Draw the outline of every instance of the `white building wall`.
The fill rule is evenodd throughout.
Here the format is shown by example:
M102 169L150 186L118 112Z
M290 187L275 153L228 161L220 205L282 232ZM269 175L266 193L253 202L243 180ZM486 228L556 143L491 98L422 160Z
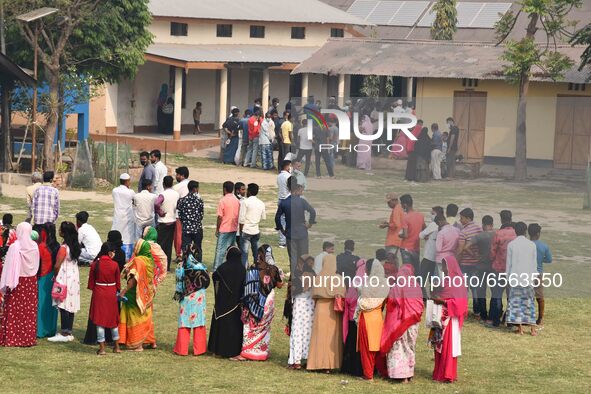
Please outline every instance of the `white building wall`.
M147 62L140 67L135 79L135 99L134 122L135 126L149 126L157 124L156 115L157 117L157 101L161 86L164 83L169 84L169 66L151 62ZM173 94L169 85L169 95Z
M249 69L233 68L229 70L230 88L229 98L228 102L230 106L237 106L240 110L241 116L251 104L249 101Z
M170 31L170 21L158 19L153 21L149 29L155 36L154 43L201 44L235 44L296 46L322 46L330 36L332 25L274 23L231 21L222 21L221 23L233 25L232 37L217 37L217 22L196 20L188 22L188 36L171 36ZM265 38L250 38L250 25L265 25ZM306 28L305 39L291 39L291 26ZM351 37L349 33L345 31L345 37Z
M108 128L117 128L117 114L118 108L117 106L118 84L107 84L105 90L104 90L106 98L105 113L105 126Z
M279 107L282 111L285 107L285 105L289 100L289 88L290 76L289 71L277 70L270 70L270 94L271 98L278 98L280 101Z
M216 70L189 70L186 81L186 107L182 111L182 116L181 121L183 125L188 124L193 124L193 109L197 101L202 102L202 110L201 122L207 124L215 123L215 110L217 106L215 91L217 89L216 84Z
M322 100L322 105L326 105L327 85L327 76L323 74L309 74L309 95L314 96L315 100Z

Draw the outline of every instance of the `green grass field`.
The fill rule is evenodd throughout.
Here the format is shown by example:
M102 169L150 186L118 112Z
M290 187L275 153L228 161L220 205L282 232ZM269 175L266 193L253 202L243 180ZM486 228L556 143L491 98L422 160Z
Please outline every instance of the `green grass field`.
M385 192L412 193L417 209L426 214L433 205L445 205L450 202L473 207L479 220L483 214L492 214L497 222L500 209L513 209L515 220L537 221L544 227L543 236L552 249L556 260L546 271L563 275L563 286L558 289L547 289L545 328L538 337L518 336L505 330L489 330L469 318L463 330L463 355L459 361L459 381L451 386L431 382L432 352L426 345L428 330L421 326L417 347L415 377L411 385L400 385L377 379L373 384L340 374L331 375L286 369L290 339L283 333L284 321L281 315L286 288L278 291L271 343L271 359L265 362L233 362L206 355L198 357L179 357L171 353L176 334L178 305L172 300L175 279L171 274L159 289L155 300L154 317L159 348L138 353L109 354L99 358L94 347L81 344L87 321L90 291L82 290L82 308L75 318L75 343L53 344L42 339L35 348L0 348L1 392L194 392L201 389L209 391L264 392L361 392L372 390L388 390L404 392L588 392L591 381L591 342L588 331L591 324L590 288L591 272L591 212L581 210L582 193L571 186L558 183L544 182L520 185L496 179L445 182L413 185L400 181L402 174L394 171L377 171L372 178L347 168L337 167L338 180L310 180L310 189L305 196L318 210L318 224L312 228L310 245L312 253L317 253L324 238L336 241L339 253L346 238L357 240L359 254L368 258L382 244L385 234L376 227L389 214L384 202ZM61 220L73 220L76 211L87 210L100 234L105 238L111 224L112 206L106 203L79 200L62 202ZM219 184L201 184L201 191L206 203L204 260L211 267L215 245L215 208L221 192L221 178ZM0 198L4 210L17 213L15 222L24 219L25 199ZM199 180L199 173L218 167L204 160L187 159L193 179ZM263 226L262 241L276 245L272 210ZM276 199L275 187L262 187L260 197L271 206ZM287 269L286 250L275 248L274 253L279 265ZM81 282L85 288L89 269L81 267ZM208 323L213 295L211 287L208 291ZM236 170L226 166L224 170L228 180ZM258 171L252 170L252 181L256 182ZM174 157L175 163L185 162L182 157Z

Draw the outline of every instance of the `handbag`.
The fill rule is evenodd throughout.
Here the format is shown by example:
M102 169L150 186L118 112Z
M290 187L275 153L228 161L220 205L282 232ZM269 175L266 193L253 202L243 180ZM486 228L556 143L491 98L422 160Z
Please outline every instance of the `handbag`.
M433 300L427 300L426 313L426 318L425 322L427 328L442 328L442 321L441 323L442 315L442 305L433 303Z
M61 303L62 302L66 299L67 295L67 286L62 284L61 284L54 279L54 282L52 287L51 294L52 299L53 299Z
M344 312L345 308L345 302L344 298L340 297L336 297L334 300L334 311L339 312Z
M67 297L67 285L57 282L56 277L54 277L53 280L54 282L52 286L51 295L52 299L56 300L59 303L64 302ZM65 272L66 278L66 283L67 281L67 269ZM65 268L62 262L62 267L61 265L60 269ZM58 274L59 276L59 271Z

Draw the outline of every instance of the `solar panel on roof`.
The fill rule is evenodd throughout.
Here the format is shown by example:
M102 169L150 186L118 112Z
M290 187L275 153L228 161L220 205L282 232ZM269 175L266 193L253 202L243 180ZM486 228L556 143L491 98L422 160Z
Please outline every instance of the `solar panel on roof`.
M388 25L401 26L413 26L421 15L429 5L430 1L404 1L402 5L396 14L392 17L388 23Z
M475 16L479 13L484 4L485 3L474 3L462 2L457 4L457 18L458 22L457 27L470 27L470 25Z
M493 28L495 23L502 17L498 14L503 14L507 12L511 6L511 3L507 3L459 2L456 6L457 11L458 27L463 28L471 27L472 28ZM432 6L425 14L418 23L417 26L422 27L428 27L432 25L435 19L435 12L431 13Z
M470 27L479 28L493 28L495 23L508 11L511 6L511 3L485 3L484 6L479 13L475 16L470 25Z
M435 14L432 10L435 3L433 3L429 8L422 18L420 20L417 25L417 26L422 27L431 27L435 19Z
M380 1L374 0L356 0L349 8L347 11L350 14L358 17L362 19L366 20L368 17L377 6Z
M399 10L405 2L403 1L379 1L378 5L375 8L366 21L379 25L387 25L390 20Z

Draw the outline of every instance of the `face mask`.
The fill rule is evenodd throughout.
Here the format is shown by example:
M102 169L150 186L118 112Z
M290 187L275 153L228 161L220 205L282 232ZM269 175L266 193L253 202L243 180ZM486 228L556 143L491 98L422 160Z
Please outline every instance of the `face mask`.
M436 217L436 214L433 214L432 212L431 217L432 221L434 221Z

